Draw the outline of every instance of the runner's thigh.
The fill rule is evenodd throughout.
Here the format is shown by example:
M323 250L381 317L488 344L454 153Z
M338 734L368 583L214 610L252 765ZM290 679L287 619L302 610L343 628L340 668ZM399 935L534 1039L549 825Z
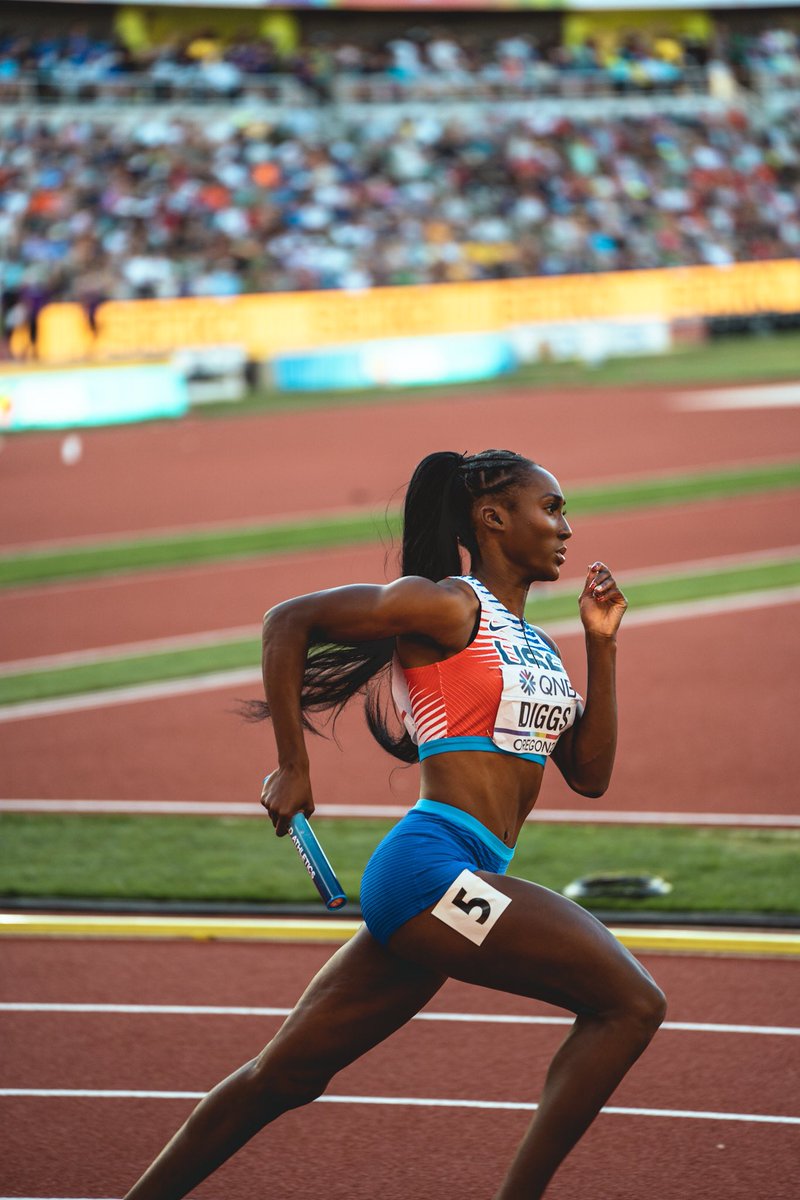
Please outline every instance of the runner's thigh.
M573 902L537 884L502 875L474 873L460 877L437 904L401 926L389 941L389 948L421 966L434 967L459 980L542 1000L578 1013L612 1011L629 1000L632 990L653 984L649 974L600 921Z
M413 1017L441 987L446 977L438 970L400 958L383 946L362 926L351 941L340 948L313 979L278 1033L264 1052L272 1059L284 1055L294 1063L299 1060L312 1061L332 1072L338 1070L383 1040Z

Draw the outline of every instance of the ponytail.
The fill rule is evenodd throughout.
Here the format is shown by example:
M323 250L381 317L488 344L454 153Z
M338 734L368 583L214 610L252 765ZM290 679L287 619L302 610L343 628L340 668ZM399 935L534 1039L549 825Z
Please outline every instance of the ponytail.
M436 582L448 576L461 574L462 564L459 545L470 537L470 512L471 502L464 483L464 456L453 452L443 451L430 454L418 464L408 485L404 506L401 572L403 576L418 575Z
M476 499L509 491L520 484L534 462L511 451L490 450L471 456L445 451L431 453L417 465L408 486L404 505L401 574L421 576L437 582L445 577L462 574L462 547L472 559L478 550L472 520L472 505ZM328 712L334 725L347 702L356 694L363 694L366 723L378 743L393 756L407 763L418 761L417 747L406 730L401 731L387 687L395 645L393 637L367 642L334 645L321 643L311 644L300 697L303 726L312 733L321 733L308 714ZM261 720L270 716L268 705L262 701L245 701L239 709L247 720Z

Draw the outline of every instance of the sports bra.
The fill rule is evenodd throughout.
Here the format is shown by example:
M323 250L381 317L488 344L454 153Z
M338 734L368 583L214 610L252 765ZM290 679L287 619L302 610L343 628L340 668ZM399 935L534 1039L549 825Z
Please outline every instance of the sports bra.
M582 700L572 686L558 655L533 626L515 616L477 579L468 575L455 577L469 585L481 603L476 635L463 650L440 662L409 668L403 667L395 653L392 668L392 697L411 739L418 745L420 761L437 754L468 750L505 753L544 765L557 743L559 736L574 723Z

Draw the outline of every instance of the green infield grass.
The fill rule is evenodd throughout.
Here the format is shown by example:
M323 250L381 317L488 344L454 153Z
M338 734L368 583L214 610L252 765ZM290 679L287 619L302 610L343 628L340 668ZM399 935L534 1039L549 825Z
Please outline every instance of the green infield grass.
M108 542L102 541L56 550L34 550L0 555L0 586L9 587L181 566L193 563L229 560L379 541L391 542L400 533L399 511L326 516L303 522L275 522L231 528ZM748 493L800 488L800 460L791 461L626 480L572 490L568 496L569 514L583 517L612 512L722 499Z
M289 839L276 839L266 818L40 815L5 814L0 820L0 892L1 896L130 900L307 903L318 897ZM599 899L586 906L613 909L679 912L800 913L800 874L796 869L800 832L672 827L586 825L568 826L528 823L520 838L512 872L559 891L576 878L590 873L618 871L659 875L673 885L669 895L640 901ZM348 895L357 901L360 876L369 854L391 825L387 821L315 818L314 825Z

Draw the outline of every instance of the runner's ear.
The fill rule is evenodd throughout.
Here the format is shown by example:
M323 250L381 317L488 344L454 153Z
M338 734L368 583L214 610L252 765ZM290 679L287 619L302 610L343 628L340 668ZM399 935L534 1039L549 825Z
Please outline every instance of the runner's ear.
M482 505L477 512L478 520L493 527L498 528L504 527L505 522L502 512L493 506L487 505Z

